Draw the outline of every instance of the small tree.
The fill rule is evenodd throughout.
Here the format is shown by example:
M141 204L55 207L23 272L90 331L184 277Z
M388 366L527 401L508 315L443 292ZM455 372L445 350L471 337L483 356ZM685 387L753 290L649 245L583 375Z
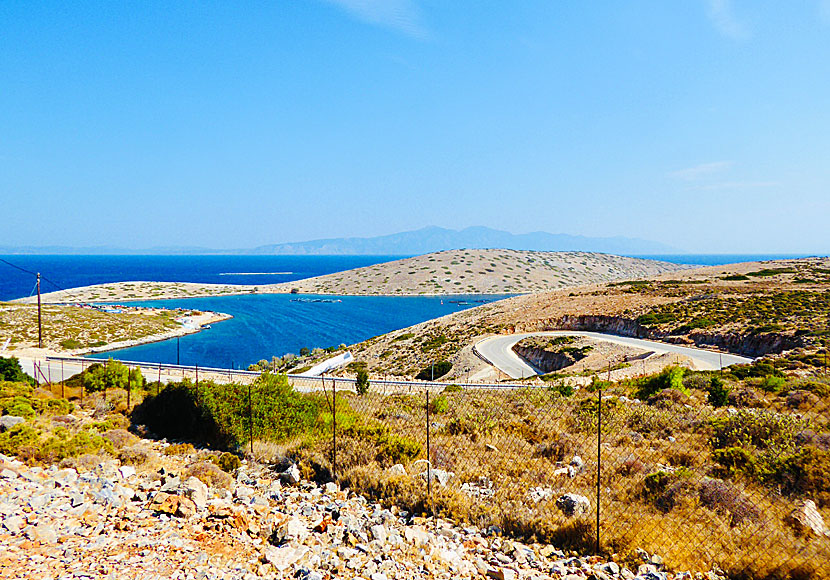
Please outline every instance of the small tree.
M5 358L0 356L0 380L15 382L25 382L34 385L35 383L34 379L23 372L18 359L15 357Z
M300 356L307 356L310 354L310 350L306 347L302 347L299 352L300 354Z
M368 392L370 383L369 382L369 377L368 373L365 369L361 369L357 371L356 382L356 390L359 395L364 395Z
M96 363L90 366L82 375L84 387L89 391L101 391L112 388L126 388L129 380L129 369L124 365L110 358L104 364Z
M713 376L710 381L708 391L708 400L711 405L715 407L721 407L726 405L728 397L729 391L721 377Z

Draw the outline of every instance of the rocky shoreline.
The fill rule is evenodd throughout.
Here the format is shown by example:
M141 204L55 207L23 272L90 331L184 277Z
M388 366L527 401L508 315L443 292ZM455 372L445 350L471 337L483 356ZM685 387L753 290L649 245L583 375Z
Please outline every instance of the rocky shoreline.
M528 545L502 537L498 530L456 526L452 522L414 517L404 511L384 508L331 482L321 485L303 480L295 464L281 471L268 464L244 461L232 477L204 459L209 452L145 438L126 450L152 459L137 466L95 456L83 456L72 466L30 467L10 457L0 456L0 573L7 578L120 578L127 574L136 579L165 578L300 578L308 580L363 578L370 580L421 578L568 579L613 579L664 580L694 577L688 573L670 574L663 570L659 556L642 553L643 563L633 570L598 557L579 557L546 545ZM696 578L719 578L714 572Z

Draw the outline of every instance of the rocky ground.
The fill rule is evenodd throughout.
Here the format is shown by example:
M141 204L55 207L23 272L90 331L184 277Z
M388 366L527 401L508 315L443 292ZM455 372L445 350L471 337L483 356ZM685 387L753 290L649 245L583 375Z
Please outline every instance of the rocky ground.
M661 580L693 576L663 572L659 556L642 553L643 564L633 570L596 557L579 557L546 545L527 545L502 537L497 529L485 530L412 516L402 511L385 509L331 483L320 485L302 480L295 465L281 472L267 465L243 461L232 479L207 468L184 470L184 466L198 464L205 452L170 455L168 442L143 440L134 447L154 459L136 467L111 459L82 458L71 467L30 467L6 456L0 457L0 575L5 578L137 578L300 578L304 579L361 578L372 580L412 578L551 578L611 580L615 578Z

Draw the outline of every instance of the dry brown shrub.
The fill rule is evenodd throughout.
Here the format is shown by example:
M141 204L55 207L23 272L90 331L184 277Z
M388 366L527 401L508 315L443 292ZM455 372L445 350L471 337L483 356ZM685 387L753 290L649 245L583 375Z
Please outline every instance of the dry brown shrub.
M761 395L754 389L748 386L742 386L731 391L728 396L727 399L728 404L740 408L763 408L768 405Z
M191 454L195 452L195 448L191 444L187 443L179 443L177 444L172 444L166 447L163 452L165 455L172 456L176 456L187 455Z
M127 465L141 465L148 461L150 454L149 450L139 445L130 445L122 448L119 452L118 457L122 464Z
M104 433L102 436L111 442L114 448L120 449L126 446L134 444L137 440L137 437L123 429L113 429Z
M91 470L97 467L101 464L102 460L100 456L93 454L85 454L80 456L76 460L76 466L79 471L86 471Z
M699 485L699 495L701 504L713 510L729 516L731 526L736 526L746 519L753 520L758 520L760 516L759 510L745 494L732 483L718 479L705 478Z
M820 402L819 397L809 391L799 390L794 390L789 393L786 398L786 405L792 409L805 410L815 408Z
M182 479L185 480L192 476L197 478L210 487L219 488L230 488L233 481L232 477L223 471L214 463L206 461L201 461L192 464L187 467L182 475Z
M560 433L552 439L541 443L536 446L536 454L556 461L563 461L570 458L574 455L579 453L581 448L576 438L566 433Z

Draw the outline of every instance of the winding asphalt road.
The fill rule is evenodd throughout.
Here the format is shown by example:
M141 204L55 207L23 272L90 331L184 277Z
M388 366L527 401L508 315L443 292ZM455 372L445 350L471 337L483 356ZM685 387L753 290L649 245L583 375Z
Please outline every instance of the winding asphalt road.
M750 363L753 359L731 354L641 339L584 331L549 331L490 337L477 343L474 348L482 357L495 367L515 379L541 374L541 371L516 354L512 349L513 345L524 338L532 336L580 336L626 346L640 348L658 355L666 353L675 353L691 358L698 370L715 370L736 364Z

